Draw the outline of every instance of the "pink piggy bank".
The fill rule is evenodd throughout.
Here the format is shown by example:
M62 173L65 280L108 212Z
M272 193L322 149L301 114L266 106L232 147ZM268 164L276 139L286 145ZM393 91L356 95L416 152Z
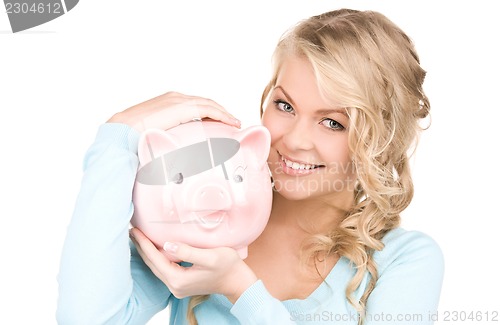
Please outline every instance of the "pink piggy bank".
M139 167L133 192L134 214L130 224L140 229L160 250L166 242L182 242L198 248L233 247L243 259L247 257L247 248L264 230L270 214L272 199L272 186L267 161L270 148L270 134L264 126L254 126L241 130L220 122L210 121L193 121L165 131L153 129L146 130L141 136L138 147Z

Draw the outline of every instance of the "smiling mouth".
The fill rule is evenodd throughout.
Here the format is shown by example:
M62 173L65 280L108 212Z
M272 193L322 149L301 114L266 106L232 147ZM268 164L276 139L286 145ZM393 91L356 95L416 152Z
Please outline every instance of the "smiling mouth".
M199 223L198 224L202 227L206 229L213 229L215 228L223 222L227 214L227 212L223 210L203 210L201 211L196 211L194 212Z
M280 158L288 168L299 171L305 171L315 169L322 167L324 167L324 165L310 164L303 163L301 162L297 162L287 159L280 154Z

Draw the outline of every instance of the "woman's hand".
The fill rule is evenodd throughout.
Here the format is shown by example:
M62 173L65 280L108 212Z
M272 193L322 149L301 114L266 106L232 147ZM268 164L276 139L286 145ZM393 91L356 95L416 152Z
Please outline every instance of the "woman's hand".
M110 123L124 123L141 132L149 128L153 128L165 130L184 123L197 119L208 118L220 121L233 126L240 127L240 121L230 114L221 106L212 100L200 97L186 95L174 92L168 92L159 96L129 108L112 116L107 122Z
M184 267L169 260L138 228L131 228L130 236L143 260L157 277L165 283L173 295L180 298L196 295L201 295L217 293L225 295L233 304L245 290L258 280L256 276L234 249L225 247L210 249L203 249L195 248L185 244L173 243L166 244L164 248L167 253L172 256L172 260L179 260L192 263L192 267Z

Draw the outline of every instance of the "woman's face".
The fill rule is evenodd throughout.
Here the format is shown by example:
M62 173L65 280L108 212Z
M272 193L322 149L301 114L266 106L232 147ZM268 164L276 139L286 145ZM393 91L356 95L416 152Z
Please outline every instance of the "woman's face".
M348 194L351 199L355 177L349 153L347 140L349 123L349 119L344 108L336 107L321 96L312 67L307 59L293 56L289 56L283 63L277 78L276 86L272 89L262 118L263 125L267 127L271 135L271 149L268 160L273 177L276 190L287 199L297 200L335 195L341 198Z

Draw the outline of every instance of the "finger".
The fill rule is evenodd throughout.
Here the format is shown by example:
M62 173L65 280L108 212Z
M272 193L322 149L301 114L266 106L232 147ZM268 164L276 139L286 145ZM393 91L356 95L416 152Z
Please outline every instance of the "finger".
M168 92L161 95L151 99L147 101L150 105L161 108L162 107L166 107L177 104L189 104L205 106L210 106L230 114L223 106L211 99L198 96L193 96L180 93L176 92Z
M173 104L197 106L202 106L211 107L219 110L227 114L233 118L237 120L234 116L227 111L224 107L215 101L211 99L198 96L193 96L175 92L169 92L156 98L159 99L155 104L155 106L162 107L167 107Z
M161 256L162 254L156 247L140 230L136 228L132 228L130 231L130 234L133 240L137 243L139 247L148 259L153 260L151 257L155 257L159 255Z
M241 122L235 117L231 114L224 110L218 109L213 106L208 104L203 104L194 102L189 105L191 112L188 121L184 121L186 122L190 121L194 118L211 118L209 119L220 121L227 124L237 127L241 127Z
M215 101L211 99L199 96L194 96L180 93L176 92L168 92L170 99L174 99L178 101L184 101L188 100L194 102L194 104L201 105L207 105L221 110L228 113L226 109L221 105Z
M164 246L164 250L169 254L183 261L191 263L197 267L213 268L218 262L219 254L222 248L207 249L197 248L181 243L170 243L166 242Z
M131 238L134 242L139 253L145 263L153 272L157 277L162 278L170 273L172 268L178 266L177 264L172 262L165 257L156 247L140 230L136 228L132 228L130 232Z
M146 254L145 254L137 240L131 235L130 238L132 242L133 242L138 253L143 261L151 270L157 277L160 277L161 275L157 268L156 267L150 260Z
M173 97L168 99L168 102L162 103L163 107L167 107L170 103L171 106L172 104L186 107L197 108L204 108L213 111L212 109L217 110L223 113L228 115L231 119L238 120L222 106L216 102L210 99L199 97L191 96L179 97ZM209 117L211 116L206 116Z
M164 130L169 129L183 123L187 123L197 119L209 118L238 128L241 126L241 122L228 113L208 105L196 105L192 103L183 102L182 104L177 104L166 109L159 110L152 114L150 114L142 119L144 129L149 128L159 128Z
M131 238L131 240L134 244L137 251L143 262L153 271L153 269L156 269L149 259L143 251L137 241L133 238Z
M230 114L224 107L215 101L211 99L207 98L193 96L191 99L194 103L195 105L210 106L218 109L228 114Z
M214 101L209 99L196 96L191 96L175 92L168 92L137 104L125 110L126 111L134 110L138 108L143 111L148 108L157 110L172 106L173 105L187 105L191 104L196 105L206 105L211 106L217 109L227 112L224 107Z

